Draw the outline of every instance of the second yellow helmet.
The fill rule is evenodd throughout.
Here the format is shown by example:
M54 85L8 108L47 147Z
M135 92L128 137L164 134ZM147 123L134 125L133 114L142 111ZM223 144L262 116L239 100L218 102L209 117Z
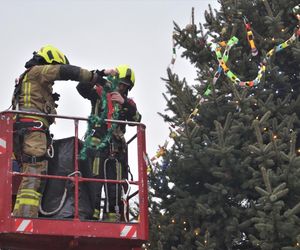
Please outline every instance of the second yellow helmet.
M135 83L135 76L134 72L130 67L129 65L120 65L116 67L116 68L118 72L118 76L120 80L120 82L125 84L129 86L129 90L131 90Z

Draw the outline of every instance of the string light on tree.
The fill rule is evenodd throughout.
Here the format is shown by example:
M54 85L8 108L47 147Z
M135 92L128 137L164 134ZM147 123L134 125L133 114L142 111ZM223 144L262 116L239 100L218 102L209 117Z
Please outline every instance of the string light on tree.
M194 233L196 236L200 234L201 231L200 228L196 228L194 231Z

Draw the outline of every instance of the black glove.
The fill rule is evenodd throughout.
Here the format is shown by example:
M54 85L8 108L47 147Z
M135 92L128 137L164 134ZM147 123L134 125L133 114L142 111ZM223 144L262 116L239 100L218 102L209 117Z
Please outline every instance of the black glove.
M92 76L91 83L96 84L100 84L102 86L106 85L107 80L103 78L105 76L104 71L105 70L98 71L100 70L93 70L92 72L91 70Z
M58 101L60 97L60 94L56 93L54 93L53 92L52 97L54 101Z

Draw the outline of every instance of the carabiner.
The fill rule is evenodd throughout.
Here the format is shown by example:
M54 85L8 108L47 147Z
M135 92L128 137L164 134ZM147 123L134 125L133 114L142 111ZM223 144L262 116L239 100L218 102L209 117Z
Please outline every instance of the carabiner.
M34 121L35 123L39 123L39 125L32 126L34 127L32 128L41 129L44 125L42 121Z

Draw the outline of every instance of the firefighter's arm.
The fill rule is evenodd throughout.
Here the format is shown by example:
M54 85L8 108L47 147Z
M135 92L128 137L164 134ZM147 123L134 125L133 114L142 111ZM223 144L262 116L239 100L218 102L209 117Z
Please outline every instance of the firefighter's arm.
M57 80L69 80L83 82L89 84L93 84L97 83L103 86L106 82L106 80L102 77L105 76L104 70L101 71L97 70L90 71L73 65L44 65L42 66L36 66L31 70L31 74L37 74L43 78L48 81L52 81L53 82Z
M101 85L105 85L106 81L103 77L105 76L104 70L101 71L97 70L90 71L79 67L78 66L68 65L60 65L59 76L60 74L60 80L70 80L79 81L83 83L86 83L90 85L97 83Z
M140 122L142 117L140 113L138 111L135 103L132 99L128 98L127 97L124 101L123 105L122 105L123 107L126 111L126 120L131 121Z
M88 84L84 82L80 82L76 87L77 90L80 95L85 98L91 99L91 96L94 95L95 90L94 89L94 85L92 84Z

